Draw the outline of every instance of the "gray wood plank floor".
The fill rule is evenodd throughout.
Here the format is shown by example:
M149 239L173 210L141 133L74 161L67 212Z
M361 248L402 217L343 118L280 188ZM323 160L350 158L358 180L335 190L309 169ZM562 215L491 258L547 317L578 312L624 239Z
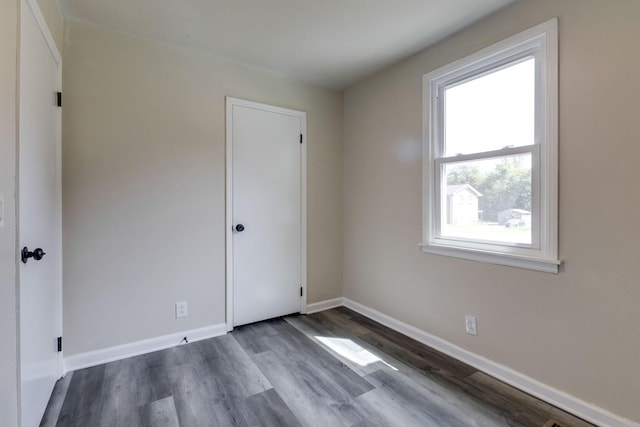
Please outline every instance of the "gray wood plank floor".
M532 426L541 427L551 419L563 426L582 427L591 425L449 357L345 308L339 308L306 316L296 315L240 327L227 335L73 372L58 382L40 426L125 427L272 426Z

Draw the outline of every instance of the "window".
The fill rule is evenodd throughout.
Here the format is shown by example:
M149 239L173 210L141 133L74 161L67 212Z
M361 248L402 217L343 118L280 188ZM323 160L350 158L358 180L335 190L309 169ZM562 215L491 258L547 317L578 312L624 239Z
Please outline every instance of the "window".
M424 98L423 202L424 218L422 251L431 253L556 273L560 264L557 258L557 22L554 19L423 76Z

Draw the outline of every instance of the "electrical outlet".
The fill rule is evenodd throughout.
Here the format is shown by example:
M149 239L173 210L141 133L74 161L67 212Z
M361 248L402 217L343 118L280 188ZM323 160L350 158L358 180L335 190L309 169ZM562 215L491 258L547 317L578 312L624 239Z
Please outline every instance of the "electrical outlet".
M465 318L465 323L466 333L472 335L476 336L478 335L477 326L477 321L476 317L468 315L466 315Z
M176 302L175 307L175 312L176 318L182 318L187 316L188 314L187 304L186 300L181 302Z

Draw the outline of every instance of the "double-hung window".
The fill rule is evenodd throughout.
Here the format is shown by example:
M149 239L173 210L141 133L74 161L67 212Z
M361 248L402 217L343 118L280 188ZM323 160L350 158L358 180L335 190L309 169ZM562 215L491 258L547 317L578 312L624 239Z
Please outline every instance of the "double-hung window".
M557 256L557 23L554 19L487 48L477 53L429 73L423 76L424 94L423 209L423 251L431 253L556 273L560 263Z

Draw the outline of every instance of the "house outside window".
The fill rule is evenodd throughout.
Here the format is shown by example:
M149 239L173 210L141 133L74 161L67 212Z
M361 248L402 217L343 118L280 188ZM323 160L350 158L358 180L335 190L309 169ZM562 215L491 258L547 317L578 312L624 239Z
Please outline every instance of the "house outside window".
M424 252L556 273L560 264L557 258L557 23L554 19L423 76L424 92L423 211L423 242L420 246Z
M482 195L469 184L460 184L458 185L448 185L447 188L446 223L452 225L471 225L479 223L478 200Z

